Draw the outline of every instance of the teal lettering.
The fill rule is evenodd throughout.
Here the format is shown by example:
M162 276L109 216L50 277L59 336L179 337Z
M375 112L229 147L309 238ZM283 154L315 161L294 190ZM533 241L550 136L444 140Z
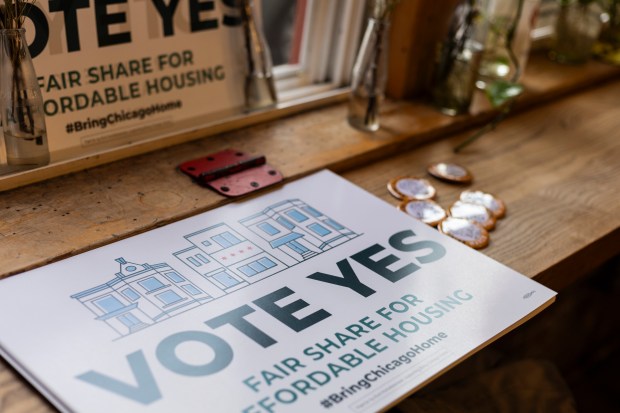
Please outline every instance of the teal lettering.
M355 367L363 362L363 360L353 354L349 353L345 353L345 354L339 357L339 360L346 364L351 368Z
M318 310L302 318L297 318L292 314L309 306L308 303L300 299L283 306L276 305L276 302L289 296L295 293L289 287L284 287L253 301L256 305L293 330L299 332L323 320L332 315L324 309Z
M320 386L322 386L330 382L331 378L328 374L322 371L315 371L307 375L308 378L316 384Z
M78 379L134 401L147 405L156 401L162 397L161 393L145 358L141 350L127 355L127 360L137 385L129 384L98 372L92 370L78 376Z
M420 269L420 267L413 263L409 263L395 270L390 269L389 267L400 261L400 258L394 255L390 254L376 261L371 258L386 249L377 243L366 249L351 256L354 260L388 280L394 283Z
M227 367L233 359L233 350L227 342L220 338L210 333L198 331L185 331L169 336L161 341L156 350L156 354L159 361L163 366L178 374L186 376L204 376L216 373ZM214 352L215 356L209 363L202 365L195 365L189 364L179 359L176 353L176 348L181 344L189 341L193 341L205 344Z
M375 290L360 282L359 278L356 275L348 261L346 259L336 262L342 276L342 277L332 275L319 272L309 275L307 278L332 284L337 285L351 289L364 297L367 297L375 293Z
M334 377L337 378L342 371L349 371L349 369L343 366L341 366L335 363L328 363L327 366Z

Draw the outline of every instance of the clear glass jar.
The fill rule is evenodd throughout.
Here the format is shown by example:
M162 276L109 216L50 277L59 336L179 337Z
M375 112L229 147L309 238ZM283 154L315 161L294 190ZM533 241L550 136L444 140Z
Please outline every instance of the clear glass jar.
M540 4L540 0L493 0L487 15L489 26L484 46L484 52L479 70L479 77L476 83L477 87L483 89L490 83L497 81L504 81L517 82L526 65L531 42L531 31L534 24ZM510 31L514 26L514 32L510 40Z
M351 91L349 99L348 121L350 125L360 130L373 132L378 130L380 126L379 117L379 109L384 97L387 78L387 61L389 21L387 17L382 19L372 18L368 19L364 36L353 67Z
M488 1L482 0L462 0L454 10L447 35L439 46L435 65L432 95L434 104L444 113L452 116L468 112L471 103L483 50L483 44L488 25L484 16L488 7Z
M484 46L484 53L480 64L478 87L484 88L485 84L497 80L507 80L512 78L517 68L510 54L508 39L508 33L515 20L517 17L519 0L493 1L491 9L486 17L489 23L489 27Z
M473 41L468 41L464 49L454 56L449 69L445 73L441 73L438 81L433 90L433 99L435 104L442 113L452 116L467 113L471 104L483 51L483 46L479 42Z
M247 68L244 89L245 101L247 110L252 110L270 107L277 103L277 97L273 75L273 65L270 51L262 30L258 26L256 21L253 0L244 0L240 2L242 20L247 58Z
M5 144L8 165L13 166L34 167L46 165L50 160L42 98L36 75L28 48L24 29L2 29L0 33L0 89L3 133Z

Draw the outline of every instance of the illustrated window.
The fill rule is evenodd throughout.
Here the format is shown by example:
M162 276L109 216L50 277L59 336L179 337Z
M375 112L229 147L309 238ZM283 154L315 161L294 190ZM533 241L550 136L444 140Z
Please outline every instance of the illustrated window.
M195 287L195 286L188 284L186 285L182 285L181 288L191 295L200 295L201 293L202 292Z
M130 288L124 289L121 293L130 300L133 301L135 301L139 299L139 295L133 290Z
M198 267L202 266L202 263L197 260L196 258L192 257L187 257L187 259L190 263L196 267Z
M177 273L173 271L169 272L166 272L165 275L167 278L176 283L185 281L185 279Z
M308 226L308 230L309 229L315 233L320 236L325 236L331 233L332 232L323 226L317 223L313 223L309 225Z
M175 292L171 290L168 290L161 293L155 295L160 301L166 305L169 305L177 302L182 300L184 299Z
M206 264L210 262L205 256L199 253L199 254L196 255L196 258L201 261L201 262Z
M213 278L223 285L226 288L234 286L240 283L237 279L234 278L224 271L223 271L213 275Z
M250 277L260 273L276 266L276 265L270 258L264 257L260 259L252 262L246 265L239 267L239 270L245 274L245 275Z
M287 215L295 221L299 223L306 221L308 217L297 210L293 209L292 210L286 211L286 215Z
M138 282L146 291L151 291L159 289L164 287L164 284L159 280L153 277L149 277L149 278L142 280Z
M114 296L108 295L94 301L94 304L98 306L102 310L106 313L111 313L124 307L124 304Z
M224 248L227 248L237 244L241 242L238 238L229 232L224 232L220 234L212 237L212 240Z
M258 227L264 232L269 235L275 235L279 233L280 233L280 231L272 225L268 223L265 222L258 225Z
M284 227L289 229L291 230L295 228L295 225L285 218L283 217L279 217L275 220Z

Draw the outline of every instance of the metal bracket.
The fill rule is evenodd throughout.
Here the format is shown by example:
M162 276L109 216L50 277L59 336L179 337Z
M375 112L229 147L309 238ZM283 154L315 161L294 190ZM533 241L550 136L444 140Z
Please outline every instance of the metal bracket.
M206 186L227 197L234 197L243 195L274 184L283 180L282 174L277 170L266 164L266 159L264 155L251 155L232 149L228 149L204 157L185 162L179 165L180 170L196 180L199 184Z

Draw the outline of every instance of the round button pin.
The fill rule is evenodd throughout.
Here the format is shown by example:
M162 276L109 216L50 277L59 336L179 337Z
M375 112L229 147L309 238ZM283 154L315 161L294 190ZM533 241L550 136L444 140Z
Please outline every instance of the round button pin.
M436 193L436 189L432 186L428 180L422 178L412 177L399 177L392 180L388 183L388 191L395 197L402 200L411 199L419 200L430 199L434 197Z
M495 226L496 219L492 213L492 212L482 205L469 203L461 201L456 201L449 210L450 216L457 218L462 218L473 221L479 224L487 230L492 230Z
M468 190L462 192L460 196L460 200L466 202L474 204L482 205L491 211L495 217L499 219L504 217L506 212L506 207L504 202L500 199L491 194L480 191Z
M478 223L461 218L447 217L438 226L439 231L475 249L481 249L485 247L489 244L490 239L488 231L478 224Z
M408 200L401 203L398 207L400 210L430 226L437 226L447 215L446 211L439 205L433 201L429 200Z
M427 168L427 172L434 177L448 182L455 183L464 184L472 182L473 176L468 169L458 164L443 162L431 163Z

